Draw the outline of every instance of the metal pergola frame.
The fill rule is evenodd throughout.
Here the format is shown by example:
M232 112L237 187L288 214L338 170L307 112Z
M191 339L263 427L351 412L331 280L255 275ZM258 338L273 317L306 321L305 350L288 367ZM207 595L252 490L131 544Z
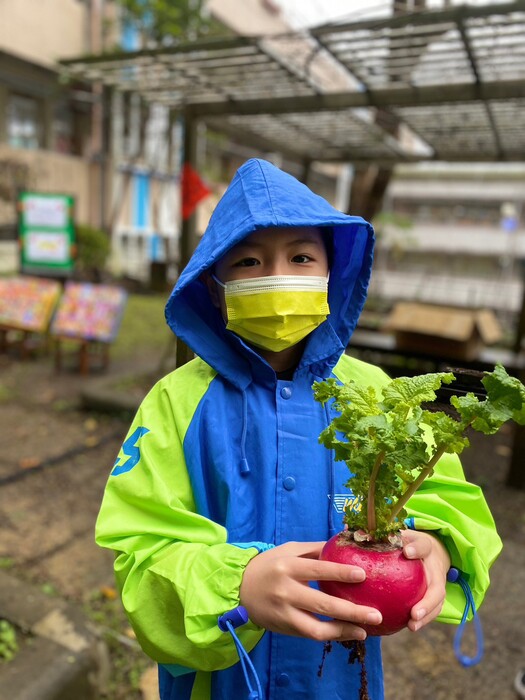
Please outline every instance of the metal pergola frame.
M197 119L245 144L282 153L293 160L391 164L422 160L473 161L525 161L525 18L525 0L481 6L458 6L451 8L343 24L329 24L303 32L270 37L244 37L199 41L167 47L80 57L62 61L63 69L71 78L101 83L111 89L139 94L145 102L163 104L184 114L189 124Z
M184 160L195 163L198 121L203 121L212 129L230 135L239 143L265 151L277 151L307 167L313 161L344 162L390 168L397 163L424 160L506 162L525 160L525 0L479 6L464 6L344 24L328 24L305 32L280 36L199 41L175 46L62 60L63 71L73 79L97 83L121 92L139 94L146 103L161 103L185 116ZM189 257L194 243L195 216L183 222L181 234L181 263ZM525 430L517 433L511 474L523 484L518 455L525 441ZM192 356L182 345L176 349L178 366Z

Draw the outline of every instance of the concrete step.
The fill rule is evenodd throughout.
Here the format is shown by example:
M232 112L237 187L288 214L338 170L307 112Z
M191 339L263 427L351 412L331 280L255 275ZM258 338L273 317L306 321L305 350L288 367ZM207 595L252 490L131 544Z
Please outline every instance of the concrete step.
M105 644L95 630L78 609L63 600L46 595L37 588L0 570L0 619L5 619L21 633L19 649L13 659L0 665L0 698L15 700L97 700L105 686L109 667L108 652Z

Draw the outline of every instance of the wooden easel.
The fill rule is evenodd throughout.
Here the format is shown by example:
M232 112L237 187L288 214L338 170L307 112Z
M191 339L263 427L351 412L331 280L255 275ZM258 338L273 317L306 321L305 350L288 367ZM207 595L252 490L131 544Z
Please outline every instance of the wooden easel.
M63 345L65 342L77 345L78 366L80 374L84 376L89 374L92 369L101 369L105 371L109 365L109 352L110 344L102 342L82 339L76 339L60 336L54 336L54 348L55 370L58 374L64 369L64 349Z
M49 340L48 335L18 328L12 326L0 325L0 354L7 354L11 348L14 348L19 358L25 360L40 350L47 352L49 345Z

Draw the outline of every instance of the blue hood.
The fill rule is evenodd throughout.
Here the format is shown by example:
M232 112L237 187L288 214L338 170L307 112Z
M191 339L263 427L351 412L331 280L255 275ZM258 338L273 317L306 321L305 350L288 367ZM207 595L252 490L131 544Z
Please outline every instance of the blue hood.
M362 218L341 213L293 177L264 160L250 159L241 166L215 209L203 237L173 290L166 306L166 319L173 332L214 369L237 386L245 387L256 374L275 381L273 370L238 337L226 329L219 310L213 306L206 287L200 278L201 273L214 265L228 250L254 231L271 227L315 226L328 229L327 235L333 235L333 257L330 268L329 291L330 317L309 336L300 366L310 366L318 376L327 376L348 344L364 304L372 265L374 238L372 226Z

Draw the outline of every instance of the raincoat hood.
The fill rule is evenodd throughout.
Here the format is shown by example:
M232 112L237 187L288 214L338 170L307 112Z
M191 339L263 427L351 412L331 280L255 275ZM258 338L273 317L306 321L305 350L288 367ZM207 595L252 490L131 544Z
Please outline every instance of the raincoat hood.
M372 226L362 218L343 214L292 176L261 159L250 159L241 166L215 209L208 226L197 248L174 288L166 306L166 319L174 333L215 370L238 386L246 386L256 373L275 378L273 371L267 363L237 336L226 329L221 313L213 304L200 274L212 267L231 248L255 231L272 227L288 227L311 226L326 230L321 232L333 238L333 254L330 266L329 291L330 316L309 337L300 365L315 365L315 373L326 377L346 347L357 322L365 301L372 264L374 237Z

